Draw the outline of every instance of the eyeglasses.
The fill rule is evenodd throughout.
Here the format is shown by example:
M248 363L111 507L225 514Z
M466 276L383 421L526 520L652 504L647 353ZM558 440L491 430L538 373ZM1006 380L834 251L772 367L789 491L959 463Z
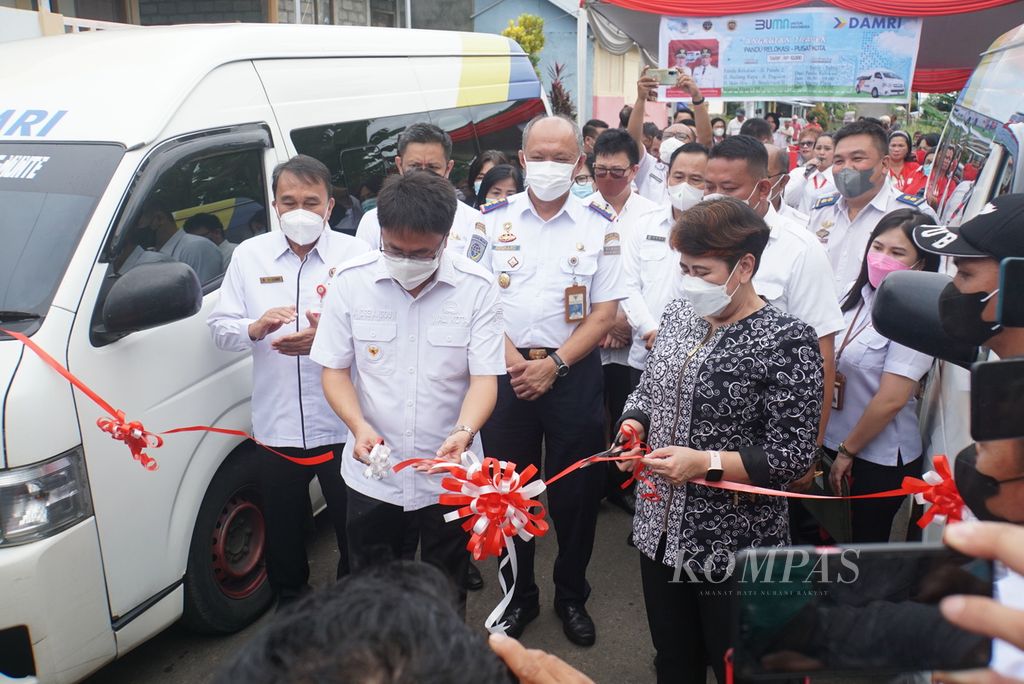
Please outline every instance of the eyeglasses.
M579 175L573 178L575 183L581 185L585 185L591 183L592 177L588 175Z
M386 257L394 259L406 259L418 262L428 262L433 261L444 248L445 243L443 242L432 254L425 254L421 251L416 253L408 253L387 247L382 244L381 251Z
M814 147L815 143L815 141L800 141L799 144L800 147Z
M594 168L594 178L603 178L610 175L613 179L623 179L630 169L596 166Z
M678 132L669 135L678 140L685 142L692 142L693 137L689 134L684 132Z

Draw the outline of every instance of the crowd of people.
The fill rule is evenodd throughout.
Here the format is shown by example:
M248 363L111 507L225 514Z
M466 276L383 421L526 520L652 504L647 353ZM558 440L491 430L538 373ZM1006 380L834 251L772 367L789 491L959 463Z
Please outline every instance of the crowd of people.
M333 459L309 469L264 451L256 461L264 494L268 577L286 610L222 675L222 681L280 681L277 671L319 682L330 668L360 668L375 672L433 672L400 681L502 681L498 661L464 625L467 590L481 585L466 548L470 532L444 519L440 473L426 468L390 472L399 461L428 455L457 464L469 450L551 475L616 441L626 426L651 449L616 467L582 469L549 488L546 499L558 547L551 590L537 580L534 542L515 538L518 578L493 649L522 681L587 681L558 660L516 645L548 596L571 643L587 648L597 641L588 576L601 498L608 493L634 514L632 532L659 682L702 681L709 666L724 683L724 656L729 646L728 599L709 591L744 548L830 540L814 519L782 497L740 496L691 481L723 481L805 492L824 462L829 492L869 493L896 488L906 475L921 475L923 461L916 396L933 360L876 332L870 315L876 291L891 272L938 269L940 255L955 256L961 272L949 293L950 311L987 346L1018 337L994 325L988 264L1007 256L1024 256L1020 237L992 239L992 231L1024 230L1016 204L1006 206L1017 222L990 228L962 254L934 238L935 212L921 195L937 141L926 135L915 152L911 135L866 118L829 132L813 121L797 132L775 117L712 119L694 77L686 73L677 85L692 94L692 105L662 131L643 118L658 82L642 75L635 104L621 112L619 127L542 115L525 126L517 159L493 150L477 156L461 189L447 179L454 165L449 134L427 122L408 125L399 137L395 169L362 210L355 238L330 229L335 202L328 168L301 154L273 170L273 206L280 228L232 246L220 225L198 214L184 226L191 237L205 238L227 272L209 325L218 348L253 353L253 433L260 441L297 459L332 452ZM340 551L337 588L312 594L301 531L309 481L319 477ZM1004 509L988 519L1023 521L1020 449L984 461L981 447L971 469L997 484L969 505L979 518L1002 496ZM851 542L890 540L901 499L861 501L850 508ZM619 487L641 463L646 474L627 497ZM706 581L673 582L684 565ZM474 674L469 678L443 675L455 661ZM1010 565L1022 566L1018 548L1003 552ZM156 209L150 214L157 236L166 218ZM405 564L417 555L434 569Z

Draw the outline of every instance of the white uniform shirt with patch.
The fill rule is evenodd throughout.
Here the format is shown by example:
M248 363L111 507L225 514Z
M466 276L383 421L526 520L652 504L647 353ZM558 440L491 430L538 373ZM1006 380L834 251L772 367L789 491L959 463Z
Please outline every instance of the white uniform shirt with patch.
M815 170L809 177L805 175L805 166L800 166L789 173L789 180L784 191L784 200L785 204L809 216L814 201L822 195L837 193L831 166L823 171Z
M806 225L794 222L782 216L770 205L764 219L771 229L768 243L764 249L759 267L753 281L756 292L764 297L775 306L814 328L819 338L840 331L845 326L838 301L827 286L832 280L832 271L824 248L806 229Z
M273 349L270 344L276 339L309 328L306 310L320 311L323 302L317 287L323 285L328 290L332 272L338 264L369 251L369 247L361 240L328 229L323 232L316 245L303 260L292 251L282 232L276 231L259 235L242 242L234 251L219 292L219 300L207 320L217 347L227 351L251 351L253 356L252 425L254 437L269 446L311 448L345 442L348 430L327 403L322 391L320 367L307 356L286 356ZM249 338L248 327L269 309L293 305L297 311L297 320L256 342Z
M666 186L666 182L668 171L668 166L646 151L640 161L637 174L634 181L640 196L660 206L669 204Z
M381 252L371 252L338 268L310 356L317 363L327 368L350 368L363 415L390 448L392 465L414 457L432 457L456 425L471 376L505 375L504 329L497 287L491 274L464 257L445 250L433 279L415 299L390 276ZM348 486L364 495L414 511L437 502L441 492L441 475L428 476L411 469L389 474L381 480L364 477L365 466L353 457L354 440L348 439L344 452L341 471Z
M629 350L628 362L631 367L642 370L645 366L648 355L643 336L659 327L662 313L669 302L681 296L681 269L679 261L680 254L671 248L670 235L675 219L671 207L660 207L642 216L636 228L623 236L623 270L625 274L627 298L620 303L633 329L633 340Z
M837 298L843 298L859 275L870 235L881 218L887 214L898 209L915 209L935 218L934 212L922 199L900 193L886 180L885 185L851 222L846 199L837 194L820 196L812 206L809 229L825 246L834 274L834 290Z
M615 223L619 228L620 240L624 248L629 236L642 229L643 217L653 211L658 211L660 206L633 191L628 198L621 211L616 216ZM603 365L613 363L628 366L630 354L630 344L620 349L609 349L601 348L600 351ZM625 268L625 258L623 258L623 268Z
M486 264L490 249L481 213L463 202L457 202L456 214L448 238L447 248L478 263ZM366 242L373 249L381 249L381 230L378 217L378 209L374 208L364 214L357 229L356 236Z
M492 246L490 270L498 277L501 297L507 334L517 348L559 348L571 335L579 323L565 321L565 289L576 284L587 288L585 312L595 303L621 300L626 297L621 268L619 229L614 222L614 213L601 202L583 202L570 194L557 214L548 221L542 220L535 211L527 191L485 207L484 218Z

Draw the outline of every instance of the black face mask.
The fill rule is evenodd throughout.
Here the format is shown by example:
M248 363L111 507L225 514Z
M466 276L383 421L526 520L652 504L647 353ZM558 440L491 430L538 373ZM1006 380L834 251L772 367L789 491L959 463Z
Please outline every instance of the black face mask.
M996 323L983 320L982 313L988 302L999 290L990 293L980 292L964 294L954 285L951 281L939 295L939 310L940 322L945 333L954 340L974 346L982 345L1001 330L1001 326Z
M987 508L987 501L1000 493L1001 484L1024 480L1024 475L1003 480L998 480L977 470L977 449L976 444L971 444L957 455L954 465L954 481L961 496L967 506L979 520L994 522L1014 522L996 515Z

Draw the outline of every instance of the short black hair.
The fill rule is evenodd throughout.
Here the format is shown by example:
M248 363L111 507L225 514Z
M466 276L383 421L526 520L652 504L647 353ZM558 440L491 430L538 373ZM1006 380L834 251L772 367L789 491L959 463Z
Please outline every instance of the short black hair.
M624 105L620 110L619 115L620 127L624 129L628 127L628 123L631 115L633 111L633 107L630 105Z
M434 124L419 122L411 125L404 129L398 136L398 155L403 156L409 143L430 144L441 144L444 155L446 161L451 159L453 144L450 135Z
M316 158L302 154L298 154L290 159L277 165L272 172L272 190L275 195L280 176L286 172L297 177L307 183L322 183L329 198L332 192L331 174L327 166Z
M745 254L752 254L755 259L755 274L759 266L763 251L768 242L770 230L764 220L753 211L748 204L730 197L702 201L683 212L671 231L670 244L677 251L691 256L720 258L732 269Z
M711 148L708 159L746 160L749 172L755 179L760 180L768 176L768 155L764 144L756 138L743 134L728 137Z
M591 119L585 123L582 129L582 135L585 137L597 137L599 134L598 130L609 129L610 127L605 121L597 119Z
M499 164L491 168L484 176L481 183L480 190L476 198L478 207L487 202L487 194L492 187L497 183L509 178L513 180L517 193L524 191L524 181L521 172L514 166L510 164Z
M187 218L183 224L183 230L188 233L194 233L198 231L210 231L223 233L224 229L221 221L216 215L209 213L201 212Z
M923 136L923 138L929 146L930 148L934 148L938 145L940 138L939 134L935 133L928 133Z
M423 563L402 561L369 568L309 595L276 616L265 628L248 641L214 677L216 684L308 684L314 682L335 682L341 684L366 684L384 682L444 682L454 684L506 684L512 681L504 664L488 646L482 634L467 625L454 607L454 594L446 577L436 567Z
M593 147L593 153L595 157L604 155L608 156L626 152L630 165L637 165L639 161L639 150L636 143L627 131L619 129L606 129L596 140Z
M652 122L644 122L642 130L642 135L649 138L662 138L662 129Z
M458 203L455 189L447 179L426 171L409 171L404 174L389 176L377 196L378 219L382 229L425 234L447 235L452 227Z
M773 133L771 126L767 120L760 118L747 118L742 124L740 130L740 134L750 136L760 141L767 139L769 140L773 138Z
M708 148L698 142L691 142L683 145L675 150L671 155L668 167L670 171L677 157L681 154L700 154L707 158L709 154Z
M883 157L888 154L888 138L885 129L878 123L866 119L864 120L851 123L844 126L833 136L834 145L838 146L839 142L845 138L860 135L866 135L870 137L876 148Z

